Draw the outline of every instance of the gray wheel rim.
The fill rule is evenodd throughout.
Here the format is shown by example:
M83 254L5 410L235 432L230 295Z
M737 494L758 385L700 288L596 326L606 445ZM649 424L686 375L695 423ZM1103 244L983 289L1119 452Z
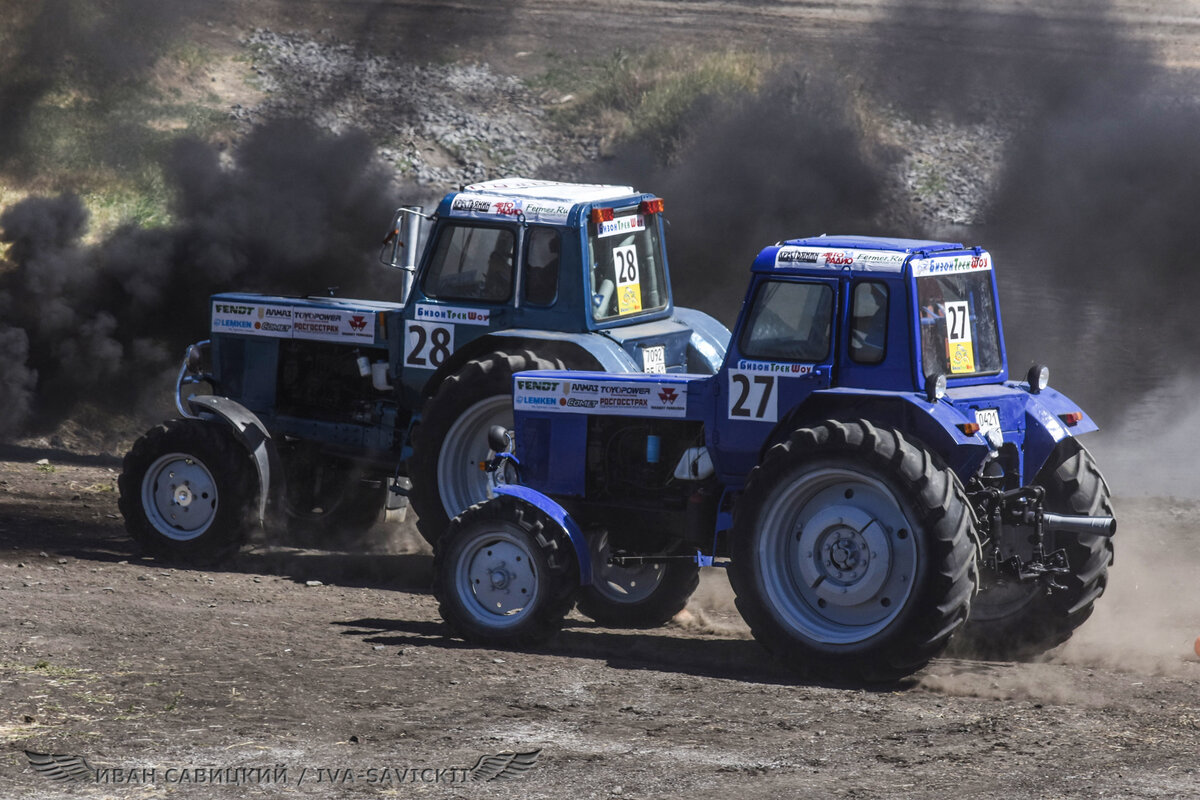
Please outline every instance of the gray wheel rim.
M534 610L541 588L537 567L525 538L515 534L499 523L494 528L482 527L459 549L454 568L456 594L460 605L472 620L493 629L506 629L520 624Z
M590 548L592 552L592 588L608 601L621 604L633 604L645 601L655 593L661 584L665 575L665 564L644 564L637 566L626 567L607 564L611 553L608 532L604 531L590 539Z
M168 453L153 462L143 477L141 494L142 506L148 520L154 529L169 539L180 542L190 541L204 534L212 524L218 511L218 495L216 483L212 474L203 463L191 455L183 453Z
M468 408L447 431L439 452L437 467L438 488L446 515L452 518L473 504L491 498L495 484L494 476L481 468L494 454L488 445L487 434L492 425L499 424L511 429L514 423L510 395L496 395L477 402Z
M914 591L921 557L919 537L913 534L914 527L886 484L863 473L844 468L827 468L802 473L777 487L768 498L759 522L758 566L767 605L778 621L799 637L824 644L846 645L862 642L886 629L903 610Z

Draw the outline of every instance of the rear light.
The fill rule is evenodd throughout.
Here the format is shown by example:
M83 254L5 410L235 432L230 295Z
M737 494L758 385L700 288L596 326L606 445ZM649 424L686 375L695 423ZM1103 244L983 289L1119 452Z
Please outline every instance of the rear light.
M594 224L611 221L614 219L614 210L611 208L593 208L591 212L591 222Z
M964 435L973 436L977 434L981 429L979 423L970 422L966 423L961 423L957 425Z
M1074 426L1080 422L1083 418L1083 413L1079 411L1072 412L1064 413L1059 415L1060 419L1068 426Z
M639 212L645 215L662 213L664 209L664 201L660 198L655 198L642 201L639 206Z

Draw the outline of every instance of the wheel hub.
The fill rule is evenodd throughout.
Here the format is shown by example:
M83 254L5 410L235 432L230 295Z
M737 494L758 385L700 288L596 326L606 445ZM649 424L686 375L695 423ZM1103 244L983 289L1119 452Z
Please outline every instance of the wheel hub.
M825 506L805 522L799 533L795 553L801 578L820 601L840 606L857 605L873 597L884 584L889 573L887 533L879 521L864 509L846 505Z
M518 614L530 604L536 592L537 578L529 553L517 543L499 539L480 545L465 555L465 571L475 602L484 614L505 616Z
M174 487L174 501L176 505L184 507L190 506L194 498L194 496L189 486L186 484Z

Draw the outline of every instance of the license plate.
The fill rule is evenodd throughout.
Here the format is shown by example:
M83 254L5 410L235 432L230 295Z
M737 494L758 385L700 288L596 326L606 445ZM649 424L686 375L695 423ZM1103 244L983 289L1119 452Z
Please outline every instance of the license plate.
M648 373L666 373L665 352L665 346L651 346L642 349L642 362L643 372Z
M995 435L1001 442L1001 424L998 409L977 409L975 412L975 421L980 427L980 434L986 439L991 431L996 431Z

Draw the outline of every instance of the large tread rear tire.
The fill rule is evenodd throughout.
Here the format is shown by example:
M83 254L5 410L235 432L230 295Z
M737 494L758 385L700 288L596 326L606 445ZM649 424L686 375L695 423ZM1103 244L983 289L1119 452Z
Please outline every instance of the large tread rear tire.
M578 611L598 623L611 628L644 629L660 627L682 611L699 583L699 568L695 561L681 558L629 567L621 567L607 564L611 551L608 531L595 529L588 537L592 563L592 583L580 589L577 604ZM668 555L677 556L682 552L677 548Z
M511 353L497 352L469 361L457 372L444 380L434 395L425 405L420 424L415 433L408 473L412 483L410 502L418 517L417 529L432 546L440 538L452 517L469 507L490 498L490 475L480 469L480 463L488 460L492 454L487 442L487 431L494 423L513 428L511 401L513 375L524 370L561 369L560 362L541 357L528 350Z
M1067 587L1048 594L1039 583L1018 584L985 572L983 586L956 649L988 658L1015 659L1034 657L1067 641L1092 614L1095 601L1104 593L1108 579L1108 568L1113 560L1113 540L1109 537L1080 534L1056 533L1058 546L1066 550L1071 575L1058 580ZM1091 454L1073 437L1059 443L1033 482L1045 488L1045 509L1055 513L1086 516L1115 516L1109 488Z
M935 456L896 431L861 422L830 422L794 431L788 439L772 447L748 477L745 489L735 506L729 575L738 608L758 641L788 667L806 675L873 682L894 681L920 669L941 652L967 618L977 579L972 515L960 481Z
M120 495L118 502L128 534L150 555L200 566L215 564L229 556L242 545L256 523L253 510L260 489L250 454L224 423L193 419L171 420L150 430L137 441L126 456L118 482Z
M454 518L435 547L433 591L442 617L453 634L470 642L487 646L519 648L540 645L559 631L575 600L575 591L579 584L579 567L572 544L559 526L536 507L512 497L503 495L473 506Z

